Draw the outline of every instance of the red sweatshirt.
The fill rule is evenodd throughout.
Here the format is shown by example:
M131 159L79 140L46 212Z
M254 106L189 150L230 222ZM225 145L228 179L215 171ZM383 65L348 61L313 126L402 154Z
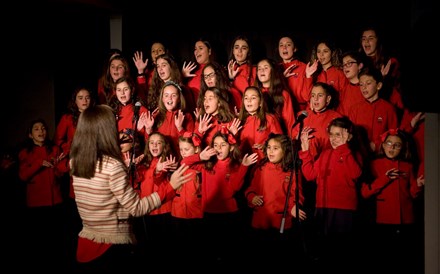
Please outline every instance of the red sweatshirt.
M27 151L27 149L22 149L19 153L19 178L26 183L26 199L28 207L49 206L55 205L62 202L62 197L60 185L57 179L69 170L67 156L52 168L43 166L43 160L52 161L60 155L61 149L54 145L51 153L49 153L46 146L39 146L35 145L31 151Z
M279 122L275 117L275 115L267 113L266 116L266 120L267 122L265 130L259 130L260 123L260 119L256 116L248 116L242 128L239 133L240 143L240 148L243 153L252 153L257 152L260 160L265 156L262 150L253 148L254 144L259 144L263 145L266 141L270 133L283 134L282 129Z
M317 113L313 111L309 110L308 115L303 121L304 123L304 127L310 127L314 129L313 133L312 133L314 137L309 140L310 145L309 149L314 158L318 157L321 151L327 148L331 148L327 130L329 123L334 119L343 115L331 109L328 109L324 111ZM299 133L300 125L293 127L292 135L294 139Z
M246 189L245 193L249 206L253 208L252 221L251 226L258 229L264 229L275 228L280 229L283 215L287 192L291 176L293 174L291 191L290 191L288 203L288 209L286 217L285 228L287 229L292 227L292 219L291 210L295 204L296 198L295 194L296 190L297 182L295 182L295 174L290 171L284 171L277 165L269 162L260 167L256 167L250 186ZM251 202L256 195L262 195L264 202L262 206L254 206ZM302 187L301 182L298 182L300 196L299 201L301 205L304 199L302 195Z
M349 116L348 116L353 123L358 126L362 126L366 131L368 135L368 139L370 142L374 142L376 146L376 151L380 146L381 142L380 135L390 129L398 127L398 119L395 107L390 103L382 98L378 98L378 99L371 103L367 100L362 101L354 105L350 109Z
M293 72L295 74L287 78L288 87L294 97L296 101L299 105L299 111L307 109L308 103L310 99L311 86L307 85L305 80L306 78L305 69L306 71L306 64L298 59L295 59L287 63L281 63L283 71L294 64Z
M316 181L317 186L316 195L316 208L330 208L339 209L356 210L358 202L356 187L357 181L361 175L362 171L361 167L355 159L347 144L343 144L335 149L331 148L322 151L318 159L315 162L310 151L299 151L299 157L303 160L302 169L304 177L309 181Z
M372 161L372 173L375 179L371 184L363 184L361 191L363 197L367 198L376 195L376 223L389 224L409 224L414 223L415 219L414 215L413 200L415 198L420 194L423 188L417 186L416 174L413 171L413 167L411 163L385 158L382 158ZM397 179L391 180L385 173L392 168L396 168L405 173Z
M202 203L204 212L213 213L229 213L238 211L238 206L234 196L241 188L244 182L244 178L249 167L242 165L232 169L229 165L231 159L229 158L223 161L217 161L212 171L205 170L204 166L198 165L193 165L200 161L199 153L183 158L182 163L189 165L193 168L202 172Z

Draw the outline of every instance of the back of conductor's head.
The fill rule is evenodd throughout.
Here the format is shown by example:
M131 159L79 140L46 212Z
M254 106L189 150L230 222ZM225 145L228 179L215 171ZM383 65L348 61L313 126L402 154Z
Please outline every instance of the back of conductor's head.
M106 151L113 148L119 149L118 140L118 133L116 120L112 109L107 105L95 105L97 106L92 106L83 111L79 118L75 134L75 136L80 145L89 146L90 150L94 145L98 151Z

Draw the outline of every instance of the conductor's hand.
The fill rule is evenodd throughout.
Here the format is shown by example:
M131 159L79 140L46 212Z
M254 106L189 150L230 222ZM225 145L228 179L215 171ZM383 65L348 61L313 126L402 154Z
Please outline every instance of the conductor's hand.
M185 175L183 175L186 170L188 170L189 166L182 164L179 168L175 170L171 176L170 181L170 183L174 190L175 190L185 183L189 181L190 181L191 173L189 173Z

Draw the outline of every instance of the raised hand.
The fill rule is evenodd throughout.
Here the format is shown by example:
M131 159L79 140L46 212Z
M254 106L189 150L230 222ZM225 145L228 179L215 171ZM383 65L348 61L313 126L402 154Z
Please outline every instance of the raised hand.
M175 125L178 131L180 132L183 128L183 124L185 116L184 115L182 111L180 110L178 110L178 111L174 118L175 118Z
M194 62L188 62L188 65L185 61L182 68L182 76L185 77L192 77L196 76L196 74L190 72L193 70L197 67L197 64Z
M217 154L217 152L214 148L207 146L200 152L199 156L201 160L208 160L213 156Z
M171 176L170 181L170 183L174 190L178 189L180 186L191 180L192 173L189 173L185 175L182 175L188 170L189 166L182 164L179 168L175 170Z
M237 118L234 118L232 122L232 123L229 124L228 129L234 136L238 133L239 130L242 129L242 126L240 126L241 122L241 120Z
M140 131L145 127L146 133L149 134L152 132L152 128L154 124L154 118L153 114L149 111L146 112L142 113L141 113L140 117L139 117L137 129Z
M142 51L136 51L133 58L134 63L137 69L139 74L140 74L144 73L148 63L148 59L146 59L144 63L143 59L143 55Z
M212 116L210 114L206 114L206 112L201 118L200 116L199 127L199 132L204 134L210 127L211 129L212 124L210 123L212 119Z
M291 76L298 75L298 73L294 72L293 71L298 67L297 64L293 64L291 65L287 68L284 70L283 75L287 78Z
M236 61L232 60L230 60L228 64L228 76L230 80L233 80L239 72L240 70L238 66L234 71L234 67L236 63Z
M258 154L256 153L251 153L253 154L248 155L250 154L245 154L242 161L242 165L247 166L249 166L257 162L258 160Z

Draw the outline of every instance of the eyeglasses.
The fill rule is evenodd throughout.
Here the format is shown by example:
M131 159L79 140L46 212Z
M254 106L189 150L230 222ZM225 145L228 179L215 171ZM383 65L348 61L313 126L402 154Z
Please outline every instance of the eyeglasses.
M342 134L340 133L328 133L329 138L332 139L338 139L342 138Z
M387 141L385 144L387 147L396 149L400 149L402 148L402 144L400 143L392 143L391 141Z
M353 64L357 63L356 64L358 63L355 61L350 61L352 62L348 62L342 65L343 68L350 68Z
M215 76L215 72L211 72L213 73L210 73L206 75L203 76L205 80L207 80L214 77Z

